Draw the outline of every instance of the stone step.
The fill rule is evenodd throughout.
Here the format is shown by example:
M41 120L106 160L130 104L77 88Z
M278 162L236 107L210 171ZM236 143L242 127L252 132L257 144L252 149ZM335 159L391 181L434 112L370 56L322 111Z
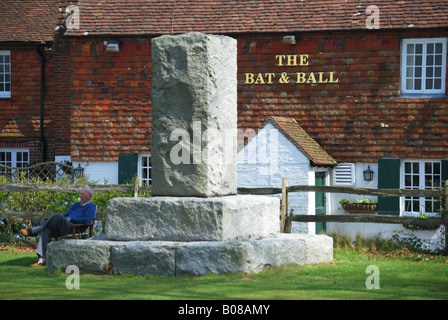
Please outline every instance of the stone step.
M52 272L58 269L64 271L69 265L76 265L82 273L111 274L128 274L140 276L153 275L167 275L174 276L187 275L221 274L241 272L256 273L268 268L286 265L300 265L329 262L333 261L333 239L325 235L279 234L276 237L258 240L186 242L160 241L110 241L103 238L88 240L66 240L50 243L47 252L47 270Z
M272 237L279 232L279 215L280 199L272 197L251 195L240 195L212 198L182 197L119 198L111 199L108 204L105 228L105 235L108 240L136 241L147 240L180 241L217 241L251 239L258 239Z

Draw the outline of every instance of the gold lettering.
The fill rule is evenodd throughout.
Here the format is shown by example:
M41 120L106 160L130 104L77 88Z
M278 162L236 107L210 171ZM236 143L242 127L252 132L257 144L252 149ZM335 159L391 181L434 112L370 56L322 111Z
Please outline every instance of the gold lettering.
M287 66L297 66L297 55L288 55L287 58Z
M275 73L266 73L265 76L267 78L267 82L268 84L272 84L273 82L273 77L275 77Z
M260 75L259 73L255 82L255 84L265 84L265 82L263 78L263 76L260 72Z
M300 66L307 66L309 63L308 58L310 57L307 55L300 55Z
M306 79L305 78L306 74L302 72L298 72L297 75L297 79L296 83L301 84L305 83Z
M327 77L324 82L323 78L324 72L319 72L319 78L318 83L327 83L328 81Z
M245 74L246 78L245 84L253 84L254 80L254 74L252 73L247 73Z
M313 71L308 78L307 83L317 83L316 79L315 78Z
M278 60L278 66L283 66L283 58L284 60L286 56L284 55L276 55L276 60Z
M330 76L329 83L339 83L339 79L334 80L334 76L335 72L330 72Z

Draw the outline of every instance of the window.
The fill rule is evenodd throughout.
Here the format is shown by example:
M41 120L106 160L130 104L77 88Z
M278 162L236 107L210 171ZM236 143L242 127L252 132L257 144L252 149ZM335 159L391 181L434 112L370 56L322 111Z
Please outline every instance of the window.
M404 161L403 169L404 185L404 189L437 189L441 188L442 174L441 161ZM439 198L411 197L406 197L404 200L404 209L405 215L416 216L422 213L432 215L436 214L440 211L441 205Z
M10 51L0 51L0 98L10 98L11 96L11 70L10 55Z
M334 170L334 183L337 185L352 185L355 183L354 174L354 164L350 163L342 163L344 164L337 165Z
M401 92L407 94L445 94L446 55L446 38L435 38L433 39L407 39L403 40L401 70Z
M26 166L29 162L29 151L26 149L0 149L0 164L9 167L13 167L22 168ZM14 179L15 171L11 169L0 166L0 174L7 178Z
M142 179L142 186L151 185L151 156L149 155L141 155L139 164L140 166L139 171L140 171L139 175Z

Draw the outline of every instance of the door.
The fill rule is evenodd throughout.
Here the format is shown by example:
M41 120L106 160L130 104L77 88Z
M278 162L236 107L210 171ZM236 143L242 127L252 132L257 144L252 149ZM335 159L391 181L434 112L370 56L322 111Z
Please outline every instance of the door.
M319 192L315 192L315 214L318 215L325 215L326 213L326 194L324 193ZM325 186L326 184L326 173L324 172L316 172L315 175L315 185L318 186ZM319 234L326 231L326 223L324 222L316 222L316 234Z

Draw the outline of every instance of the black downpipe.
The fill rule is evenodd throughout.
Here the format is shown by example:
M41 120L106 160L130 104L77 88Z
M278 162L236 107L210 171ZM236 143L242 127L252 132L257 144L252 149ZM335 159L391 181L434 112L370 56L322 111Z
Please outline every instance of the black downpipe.
M43 163L47 161L47 143L44 136L44 117L45 95L45 58L44 54L41 50L41 47L37 46L37 51L40 57L40 66L41 70L40 75L40 137L42 156L41 158Z

